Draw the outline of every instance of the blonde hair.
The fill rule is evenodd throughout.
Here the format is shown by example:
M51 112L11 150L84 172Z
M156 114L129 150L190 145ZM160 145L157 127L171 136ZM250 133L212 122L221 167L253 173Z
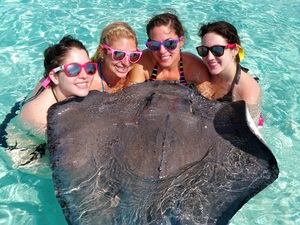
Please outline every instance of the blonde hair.
M104 52L104 50L101 46L101 44L105 44L109 46L110 45L112 41L116 41L121 38L133 38L137 46L138 44L136 34L133 30L130 25L124 22L115 22L106 26L103 30L101 34L99 44L97 50L93 56L92 59L93 62L97 62L102 60Z

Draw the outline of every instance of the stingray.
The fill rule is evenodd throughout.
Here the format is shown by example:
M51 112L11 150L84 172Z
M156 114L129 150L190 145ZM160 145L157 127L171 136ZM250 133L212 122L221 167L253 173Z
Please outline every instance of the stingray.
M57 198L69 224L132 224L136 225L173 224L227 224L237 211L250 199L277 179L279 172L276 159L262 138L254 133L247 123L245 101L229 103L214 102L206 99L194 91L176 82L156 81L134 85L122 91L113 94L91 91L87 97L76 97L53 105L48 112L48 146L50 153L50 164L53 171L53 180Z

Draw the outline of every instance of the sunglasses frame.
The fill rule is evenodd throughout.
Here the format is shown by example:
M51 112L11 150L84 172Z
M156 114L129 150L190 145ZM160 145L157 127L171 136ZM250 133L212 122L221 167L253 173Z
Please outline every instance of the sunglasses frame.
M232 49L236 47L236 44L228 44L224 46L220 45L215 45L211 47L204 46L200 46L196 47L197 53L202 57L206 57L208 55L209 51L215 56L218 57L220 57L224 55L225 49ZM222 49L223 50L221 55L218 55L214 49L212 49L216 47L221 47ZM199 48L206 48L207 50L207 54L203 55L202 56L199 52Z
M137 63L140 59L142 55L143 52L137 48L137 51L128 52L121 50L117 50L112 48L105 44L103 44L102 47L106 49L111 51L111 56L113 61L115 61L119 62L123 60L127 55L128 57L128 59L130 63ZM118 60L114 58L114 53L116 52L120 52L124 53L124 57L122 59L118 59ZM137 60L136 61L132 61L130 55L133 54L139 54L139 56Z
M150 40L150 39L146 42L146 46L151 52L155 52L159 51L162 45L169 51L172 51L176 49L177 47L178 42L179 42L185 37L183 36L180 37L176 40L168 39L161 42L157 41ZM169 42L171 41L176 43L176 47L173 49L168 49L170 48L166 46L165 43L165 42ZM157 50L153 50L149 48L149 45L154 42L159 44L157 45L159 45Z
M65 70L65 74L69 77L74 77L78 76L81 72L83 68L84 68L84 69L86 73L87 74L93 76L97 71L98 66L97 63L93 62L88 62L84 64L76 63L72 63L66 64L62 66L57 67L51 70L51 72L56 73L62 70ZM74 76L69 73L68 68L69 66L73 66L74 65L79 66L80 68L80 69L76 75ZM92 74L87 71L87 65L90 64L91 64L95 66L95 72Z

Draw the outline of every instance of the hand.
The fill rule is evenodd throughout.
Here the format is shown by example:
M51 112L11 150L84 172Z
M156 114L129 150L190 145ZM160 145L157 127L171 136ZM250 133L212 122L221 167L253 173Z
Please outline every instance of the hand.
M206 98L210 100L216 101L218 99L222 97L226 94L226 90L222 87L220 85L209 83L211 82L206 81L197 86L197 89L200 94Z

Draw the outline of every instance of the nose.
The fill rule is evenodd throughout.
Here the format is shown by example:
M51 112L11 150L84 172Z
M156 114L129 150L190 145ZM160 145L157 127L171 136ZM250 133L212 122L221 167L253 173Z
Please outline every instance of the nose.
M214 59L215 56L214 56L210 50L209 49L208 54L206 57L208 60L213 59Z
M82 69L81 67L81 70L78 76L80 78L85 79L89 76L88 75L83 67Z
M162 53L166 52L167 51L168 51L164 45L162 43L159 48L159 52Z
M132 63L129 61L129 57L131 56L127 55L121 60L121 61L123 65L128 66Z

